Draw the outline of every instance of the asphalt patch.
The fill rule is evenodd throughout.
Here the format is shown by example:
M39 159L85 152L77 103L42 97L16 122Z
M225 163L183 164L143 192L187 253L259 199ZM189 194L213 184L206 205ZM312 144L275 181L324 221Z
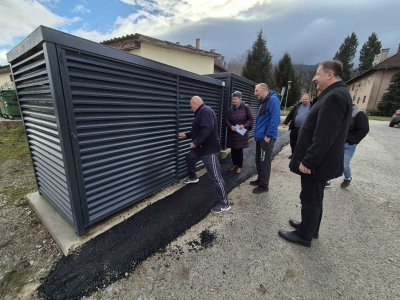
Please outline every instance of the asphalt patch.
M167 197L150 205L133 216L93 239L84 245L75 253L61 259L53 268L38 289L38 295L46 299L79 299L107 286L112 283L131 274L137 265L156 252L163 252L168 244L184 233L188 229L206 217L217 200L217 195L214 189L210 188L211 182L206 174L200 178L199 183L185 186ZM221 162L221 171L226 184L226 191L230 191L256 173L254 161L255 144L252 140L250 147L244 150L244 167L239 175L229 172L232 163L229 158ZM205 248L212 245L216 235L205 230L200 235L200 245ZM288 143L288 131L281 132L273 151L273 157Z
M204 229L199 235L199 240L193 240L188 242L186 246L189 246L189 252L196 252L205 248L208 248L212 246L216 238L216 234L212 232L211 233L208 229Z

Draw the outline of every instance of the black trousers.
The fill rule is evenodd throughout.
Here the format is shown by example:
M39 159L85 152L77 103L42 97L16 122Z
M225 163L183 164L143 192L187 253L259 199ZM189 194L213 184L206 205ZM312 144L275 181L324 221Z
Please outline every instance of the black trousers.
M322 217L323 209L323 202L324 192L326 180L322 181L314 179L311 175L301 175L301 187L302 189L300 194L301 204L301 216L302 220L297 230L299 236L309 241L311 241L314 235L319 232L320 225Z
M270 139L269 143L267 143L263 140L259 141L256 141L256 155L255 160L258 176L257 180L259 181L259 186L266 187L264 188L269 188L269 182L271 169L272 153L274 147L275 141L274 139Z
M295 147L297 143L298 135L300 128L301 127L293 127L290 132L290 145L292 153L293 155L295 148Z
M197 178L196 171L196 163L201 160L202 160L206 168L208 176L216 188L220 204L224 206L228 206L228 200L225 185L224 179L222 178L219 159L219 153L208 154L200 156L195 150L191 149L186 156L186 161L188 169L189 177L191 179Z
M231 153L232 163L240 168L242 168L243 164L243 148L239 149L235 149L231 148Z

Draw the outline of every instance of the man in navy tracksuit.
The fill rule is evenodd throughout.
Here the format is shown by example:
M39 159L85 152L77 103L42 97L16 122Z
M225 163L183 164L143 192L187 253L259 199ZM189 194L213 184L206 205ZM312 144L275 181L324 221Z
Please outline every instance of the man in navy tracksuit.
M219 201L212 209L211 211L215 213L219 213L231 210L228 201L225 187L225 183L221 175L220 165L218 157L220 149L220 142L218 132L218 123L214 112L211 107L204 105L203 100L198 96L193 96L190 101L191 110L195 113L191 131L179 133L179 139L191 138L190 150L186 157L186 162L188 167L189 179L184 183L197 183L199 180L196 175L196 163L200 160L202 160L207 170L207 172L211 180L217 189Z
M256 142L256 158L255 158L258 176L256 180L250 182L250 184L257 187L253 189L253 193L258 194L269 191L269 181L271 169L272 153L273 147L278 135L278 127L280 123L280 102L279 98L275 92L269 90L267 84L261 83L256 85L255 90L255 95L260 101L260 106L257 113L255 130L254 131L254 138Z

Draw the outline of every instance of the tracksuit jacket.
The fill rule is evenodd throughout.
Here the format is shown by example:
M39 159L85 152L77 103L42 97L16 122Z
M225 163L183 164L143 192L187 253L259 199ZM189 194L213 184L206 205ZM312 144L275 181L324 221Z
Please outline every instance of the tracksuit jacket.
M207 106L203 104L196 110L193 122L191 131L186 134L187 138L191 138L194 145L196 146L195 150L201 156L209 154L218 153L220 150L220 141L218 133L218 124L217 119L214 112L211 107Z

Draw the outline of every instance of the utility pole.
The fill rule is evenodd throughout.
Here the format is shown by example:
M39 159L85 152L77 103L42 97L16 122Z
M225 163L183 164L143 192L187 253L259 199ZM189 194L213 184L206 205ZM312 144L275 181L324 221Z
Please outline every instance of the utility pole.
M288 84L286 97L285 102L284 111L286 111L287 101L288 96L290 88L291 88L291 81L288 81Z

